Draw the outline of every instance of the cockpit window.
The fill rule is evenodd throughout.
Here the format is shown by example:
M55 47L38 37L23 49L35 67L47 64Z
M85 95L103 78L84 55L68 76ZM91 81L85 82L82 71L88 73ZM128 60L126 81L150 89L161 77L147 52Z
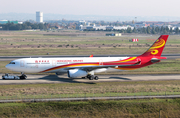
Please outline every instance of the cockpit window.
M15 62L11 62L8 64L15 64Z

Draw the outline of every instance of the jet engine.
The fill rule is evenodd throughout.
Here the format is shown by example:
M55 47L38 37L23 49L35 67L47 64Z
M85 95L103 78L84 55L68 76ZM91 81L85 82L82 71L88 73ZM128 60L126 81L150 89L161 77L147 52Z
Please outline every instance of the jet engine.
M85 77L88 73L85 71L78 69L71 69L73 70L68 70L68 77L71 78L76 78Z

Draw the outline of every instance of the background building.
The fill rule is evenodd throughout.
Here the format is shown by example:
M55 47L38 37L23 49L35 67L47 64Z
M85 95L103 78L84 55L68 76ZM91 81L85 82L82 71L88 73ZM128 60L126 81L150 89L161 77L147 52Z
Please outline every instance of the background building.
M23 24L23 22L15 21L2 20L0 20L0 24L7 24L8 22L16 24Z
M41 11L37 12L36 13L36 22L41 23L43 23L43 12L39 12Z

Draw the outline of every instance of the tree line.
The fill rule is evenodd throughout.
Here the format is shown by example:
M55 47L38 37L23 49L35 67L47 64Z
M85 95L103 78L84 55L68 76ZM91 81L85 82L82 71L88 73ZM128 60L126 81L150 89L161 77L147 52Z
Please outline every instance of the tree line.
M9 22L5 24L0 24L0 25L2 28L2 30L23 30L34 29L38 29L43 30L44 28L44 30L48 29L48 24L46 23L42 24L44 23L35 23L25 22L22 24L14 24L13 22Z
M178 34L179 34L179 28L178 27L173 30L172 26L170 29L168 26L164 27L163 26L159 27L158 26L156 27L152 26L154 27L147 26L149 27L137 28L137 30L134 26L134 29L128 28L126 29L128 30L121 31L119 32L129 33L133 33L148 34L175 34L173 33Z
M157 27L159 26L151 26L153 27L148 26L148 27L137 28L133 27L135 28L128 27L127 29L108 29L104 30L100 29L95 30L94 28L88 29L84 29L84 31L113 31L121 33L131 33L148 34L179 34L180 32L178 27L174 29L170 28L167 26L163 27L165 26ZM25 22L22 24L14 24L13 22L9 22L5 24L0 24L0 25L2 28L2 30L22 30L35 29L46 30L52 26L48 23L37 23Z
M150 26L146 27L138 28L133 27L135 28L128 27L127 29L112 29L114 30L110 29L102 30L101 29L95 30L94 28L90 29L86 29L83 31L113 31L117 32L116 31L120 33L132 33L147 34L179 34L180 32L178 27L173 30L172 27L170 28L166 26L165 28L164 26L158 27L159 26L153 27L155 26L151 27Z

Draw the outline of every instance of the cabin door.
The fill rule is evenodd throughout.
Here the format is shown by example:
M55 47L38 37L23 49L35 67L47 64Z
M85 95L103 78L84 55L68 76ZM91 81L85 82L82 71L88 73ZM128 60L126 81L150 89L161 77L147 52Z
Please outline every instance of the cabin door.
M99 61L99 65L103 65L103 60L101 58Z
M20 62L20 67L25 67L25 62L26 61L22 60Z
M52 66L56 66L56 60L52 60Z

